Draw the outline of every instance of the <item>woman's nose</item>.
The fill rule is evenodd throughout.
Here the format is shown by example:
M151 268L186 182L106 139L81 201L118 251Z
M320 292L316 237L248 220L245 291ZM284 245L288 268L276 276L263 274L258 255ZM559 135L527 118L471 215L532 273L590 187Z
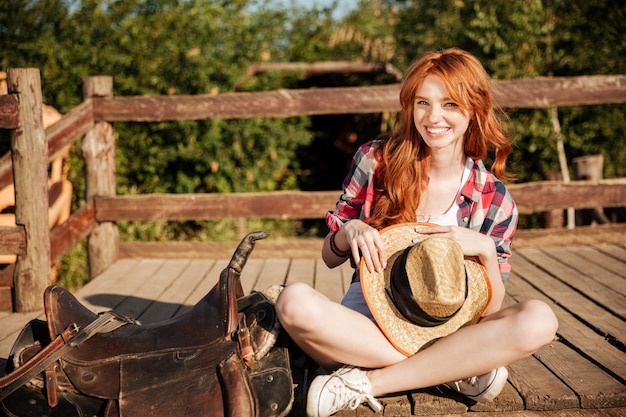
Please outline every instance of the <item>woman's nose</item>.
M442 116L441 115L442 113L440 108L436 106L431 106L428 112L427 117L430 122L436 122L440 120Z

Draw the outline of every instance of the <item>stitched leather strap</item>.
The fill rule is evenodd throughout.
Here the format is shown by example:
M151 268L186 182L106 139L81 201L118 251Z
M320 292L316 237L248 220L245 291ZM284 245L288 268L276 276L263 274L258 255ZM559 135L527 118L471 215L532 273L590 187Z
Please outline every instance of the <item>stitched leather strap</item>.
M124 325L129 323L129 320L125 319L113 312L105 312L92 322L81 330L78 327L75 323L70 325L58 336L49 344L35 355L27 362L9 374L0 379L0 401L5 398L31 379L36 375L44 371L48 366L52 364L64 355L68 351L98 333L111 331Z
M247 322L245 313L239 313L239 327L237 331L237 337L239 344L241 354L243 359L247 366L251 366L255 361L255 353L251 341L250 333Z
M49 344L35 355L26 363L4 377L0 379L0 400L5 398L14 391L50 365L63 355L63 353L72 347L66 343L78 334L79 330L75 324L71 324L58 336Z

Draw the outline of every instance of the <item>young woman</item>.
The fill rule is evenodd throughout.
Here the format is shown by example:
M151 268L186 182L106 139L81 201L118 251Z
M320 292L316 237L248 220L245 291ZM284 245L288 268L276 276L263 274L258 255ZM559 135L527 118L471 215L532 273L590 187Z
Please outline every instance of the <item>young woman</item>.
M281 324L297 344L324 369L333 373L316 377L311 385L307 399L307 415L316 417L328 416L346 407L354 408L365 401L376 411L382 409L375 396L445 384L477 401L491 400L501 392L508 375L505 365L529 355L553 340L558 324L550 307L541 301L531 300L503 308L504 283L510 271L509 258L518 215L512 198L499 178L508 178L504 164L512 148L499 118L501 111L494 102L489 77L479 61L467 52L454 48L422 55L407 71L401 87L397 131L385 138L369 142L358 149L335 211L327 213L330 232L323 243L322 258L331 269L349 259L357 269L360 262L367 271L381 273L386 267L388 255L379 231L387 226L403 223L428 222L436 226L416 228L416 240L436 236L451 239L460 245L465 256L476 257L484 267L491 285L492 299L479 322L459 329L414 354L408 356L395 348L374 320L361 291L358 269L341 304L335 303L305 284L293 284L285 287L277 301L276 308ZM492 171L488 171L482 161L490 151L493 158Z

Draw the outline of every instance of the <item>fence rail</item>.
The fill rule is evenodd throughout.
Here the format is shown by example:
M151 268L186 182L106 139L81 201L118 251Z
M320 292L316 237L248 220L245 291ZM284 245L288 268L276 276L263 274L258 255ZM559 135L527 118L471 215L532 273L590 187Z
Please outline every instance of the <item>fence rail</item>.
M170 120L191 120L217 118L282 117L329 114L395 112L400 109L399 97L400 83L380 86L320 88L312 89L281 90L265 92L239 92L214 95L143 96L94 98L94 120L99 121L123 121L156 122ZM626 102L626 76L620 75L546 78L548 77L513 80L495 80L497 102L504 108L540 108L617 103Z

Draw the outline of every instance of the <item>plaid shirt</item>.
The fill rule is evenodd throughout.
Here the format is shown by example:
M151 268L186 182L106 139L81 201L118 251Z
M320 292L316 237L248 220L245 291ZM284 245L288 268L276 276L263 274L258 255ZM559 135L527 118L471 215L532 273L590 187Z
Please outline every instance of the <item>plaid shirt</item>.
M514 202L505 185L486 169L482 161L474 161L470 176L461 190L457 202L460 214L459 225L490 236L494 241L497 250L500 271L503 280L507 280L511 270L510 260L512 240L517 227L518 212ZM326 216L326 222L331 232L335 232L347 221L353 219L367 220L370 216L374 199L374 178L377 174L376 148L380 141L370 141L360 147L354 156L351 169L343 183L343 192L334 211L329 211Z

